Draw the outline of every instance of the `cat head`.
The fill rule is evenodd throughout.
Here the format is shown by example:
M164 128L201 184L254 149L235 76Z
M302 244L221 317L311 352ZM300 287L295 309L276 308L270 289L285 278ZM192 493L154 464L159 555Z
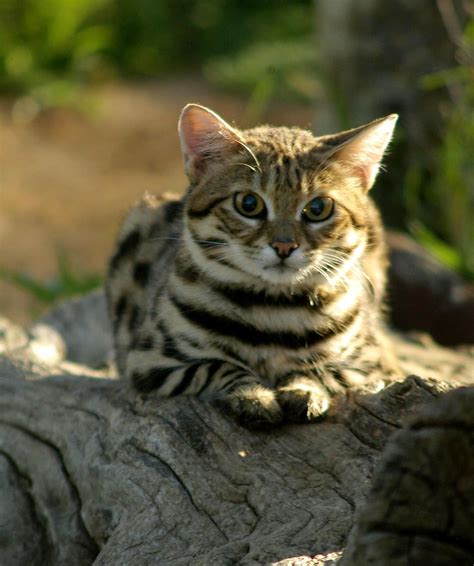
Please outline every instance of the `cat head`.
M183 109L178 126L186 171L191 183L185 214L185 235L188 244L212 272L226 278L244 275L274 285L294 285L318 279L329 279L347 260L360 258L366 246L370 220L368 211L372 209L367 193L374 183L385 150L391 138L397 117L390 115L355 129L332 135L317 137L302 129L264 126L248 130L238 130L227 123L210 109L190 103Z

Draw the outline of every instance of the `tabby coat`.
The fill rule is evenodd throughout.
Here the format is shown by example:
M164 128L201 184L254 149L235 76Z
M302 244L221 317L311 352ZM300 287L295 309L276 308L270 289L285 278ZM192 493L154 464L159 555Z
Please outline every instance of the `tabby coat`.
M110 263L107 292L114 333L118 368L141 392L156 390L159 396L195 395L218 404L248 426L277 424L284 419L310 420L321 416L328 408L331 397L351 387L365 384L376 370L391 373L397 370L384 334L381 314L385 280L386 260L380 216L367 193L375 180L381 159L392 134L397 116L393 114L356 129L319 138L302 129L266 126L244 131L236 130L209 109L191 103L184 108L179 121L179 131L190 188L184 199L165 202L148 195L131 211L121 227L116 251Z

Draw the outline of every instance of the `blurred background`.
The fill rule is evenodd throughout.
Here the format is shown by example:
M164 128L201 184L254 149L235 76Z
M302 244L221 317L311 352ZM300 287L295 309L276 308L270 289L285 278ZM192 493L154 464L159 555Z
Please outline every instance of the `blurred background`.
M17 0L0 0L0 313L24 324L39 314L55 300L100 286L120 219L143 191L182 193L186 187L176 129L180 108L190 100L209 106L242 128L264 122L309 127L318 135L355 126L394 111L402 116L395 140L373 193L389 226L409 233L447 266L469 280L474 279L474 2L470 0L291 0Z

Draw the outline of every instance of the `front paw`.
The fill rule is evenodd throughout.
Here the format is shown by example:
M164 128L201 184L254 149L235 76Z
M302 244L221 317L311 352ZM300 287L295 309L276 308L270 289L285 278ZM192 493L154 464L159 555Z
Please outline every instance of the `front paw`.
M275 391L258 384L242 386L223 396L215 400L215 403L226 412L230 412L242 426L252 429L262 429L274 427L281 423L283 419L283 412L276 398Z
M330 405L330 398L315 384L302 382L304 383L296 383L281 387L277 390L277 398L280 405L287 420L291 422L305 422L317 420L324 416Z

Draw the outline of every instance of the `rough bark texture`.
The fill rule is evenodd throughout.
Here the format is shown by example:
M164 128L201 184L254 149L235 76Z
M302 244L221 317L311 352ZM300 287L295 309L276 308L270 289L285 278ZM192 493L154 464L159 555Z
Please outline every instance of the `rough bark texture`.
M357 514L361 515L344 564L436 564L437 555L463 560L472 551L473 497L472 391L447 397L399 431L404 421L428 402L463 383L473 382L473 362L468 350L458 352L440 348L431 343L398 339L398 349L407 374L418 373L375 394L356 392L339 400L328 419L319 424L286 426L271 432L248 432L224 415L196 399L159 400L152 395L142 399L106 370L90 369L106 361L110 344L101 293L62 306L28 333L5 321L0 326L0 427L0 563L4 566L23 564L90 564L107 565L154 564L264 564L281 561L285 564L330 564L340 555ZM379 472L367 507L363 510L377 465ZM411 563L404 560L417 547ZM386 442L393 436L387 452L382 455ZM406 541L422 541L415 547Z
M346 566L426 564L434 565L472 564L474 559L474 387L457 390L446 395L437 402L422 408L403 430L394 434L385 451L367 504L361 513L351 536L351 540L340 564Z

